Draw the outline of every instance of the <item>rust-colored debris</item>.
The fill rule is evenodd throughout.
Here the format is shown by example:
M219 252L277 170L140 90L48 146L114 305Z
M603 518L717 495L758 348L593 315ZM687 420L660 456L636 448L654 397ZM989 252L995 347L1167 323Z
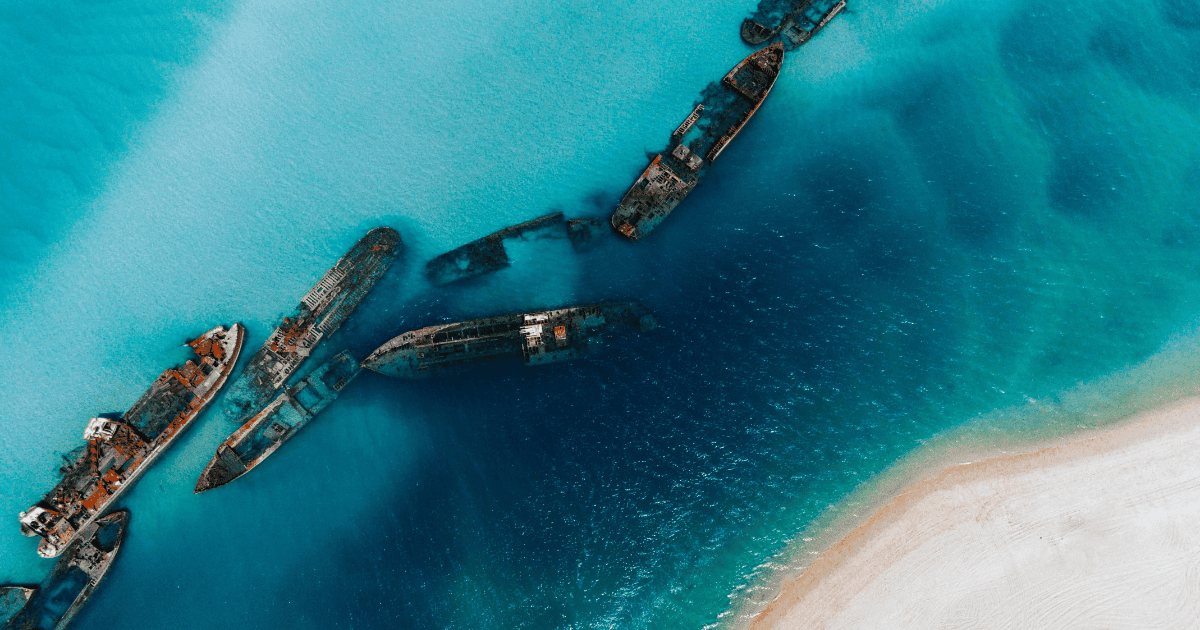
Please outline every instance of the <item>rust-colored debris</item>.
M127 489L197 416L222 388L238 358L244 339L244 328L238 323L229 328L217 327L187 344L197 352L199 362L188 361L181 367L166 370L143 396L120 418L92 418L82 435L87 442L62 468L63 479L41 501L20 515L22 533L28 536L41 536L38 553L46 558L58 556Z

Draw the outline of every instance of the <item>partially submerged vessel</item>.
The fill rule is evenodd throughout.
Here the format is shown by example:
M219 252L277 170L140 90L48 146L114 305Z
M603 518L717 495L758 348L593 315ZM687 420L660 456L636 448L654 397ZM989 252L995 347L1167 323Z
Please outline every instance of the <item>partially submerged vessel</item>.
M26 605L31 596L36 593L37 589L28 587L9 585L11 586L0 586L0 624L6 624L14 618Z
M77 540L69 547L37 590L20 611L3 626L3 630L62 630L71 622L91 596L110 568L122 543L128 519L128 512L123 510L108 515L87 525Z
M292 314L284 319L250 360L225 397L225 415L240 424L263 407L286 382L321 341L335 332L392 264L402 247L400 236L394 229L384 227L371 230L343 257L339 260L303 298Z
M748 45L759 46L777 37L790 52L806 43L821 30L847 6L845 0L763 0L754 16L743 21L741 28L741 37ZM775 23L774 27L767 26L763 23Z
M345 351L316 369L284 392L232 434L219 446L216 453L202 473L195 487L195 494L224 485L248 472L263 461L309 422L335 399L361 369L356 359Z
M489 273L509 266L511 262L507 246L517 241L531 241L543 239L567 239L578 249L590 243L595 233L595 228L602 223L603 219L565 219L563 212L556 212L500 230L434 258L426 265L426 276L435 284L445 284Z
M757 111L770 92L778 76L784 55L784 45L778 42L752 54L734 67L720 82L708 85L702 100L672 134L670 146L655 157L623 198L611 218L611 225L619 233L632 240L639 240L660 224L694 188L707 170Z
M125 414L119 418L99 417L90 420L83 434L87 444L74 452L60 470L62 478L53 490L34 506L19 515L23 535L42 537L37 553L46 558L58 556L146 471L156 458L190 425L221 389L237 361L244 341L244 328L238 323L229 328L218 327L187 343L199 357L199 362L187 361L183 366L166 370Z
M522 314L497 316L456 323L438 325L407 332L390 340L375 351L362 363L363 367L386 375L405 378L423 377L463 365L497 359L519 359L526 365L537 365L576 358L595 350L606 334L625 329L651 330L656 324L653 315L642 306L633 303L611 302L593 305Z

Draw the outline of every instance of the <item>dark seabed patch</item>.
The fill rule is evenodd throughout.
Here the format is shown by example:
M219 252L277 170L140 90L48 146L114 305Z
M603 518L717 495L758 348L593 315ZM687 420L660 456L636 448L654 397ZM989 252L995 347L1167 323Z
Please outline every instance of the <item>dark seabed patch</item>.
M1170 23L1180 28L1192 30L1200 30L1200 6L1190 0L1159 0L1159 5L1163 14Z

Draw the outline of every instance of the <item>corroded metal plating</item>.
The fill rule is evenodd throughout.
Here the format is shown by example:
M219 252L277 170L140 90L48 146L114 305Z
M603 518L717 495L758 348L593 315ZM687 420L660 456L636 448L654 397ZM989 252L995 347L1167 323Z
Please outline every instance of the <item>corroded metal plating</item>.
M426 265L426 275L433 284L446 284L496 271L511 265L505 244L517 241L531 241L543 239L569 239L576 249L584 248L592 240L597 226L602 222L598 219L578 219L566 220L562 212L556 212L505 228L438 256Z
M654 158L622 199L610 220L613 230L632 240L638 240L659 225L694 188L707 170L755 113L769 94L779 73L784 55L784 44L776 43L752 54L738 64L725 76L720 84L710 84L705 90L703 99L672 135L669 147Z
M0 586L0 624L6 624L14 618L26 605L31 596L38 591L36 588L32 588L20 586Z
M294 373L320 342L336 331L390 266L403 247L399 234L393 229L385 227L371 230L345 256L340 259L302 299L297 309L278 326L251 359L229 391L224 402L229 418L241 424L263 407Z
M744 20L741 27L741 37L748 45L757 46L778 37L781 43L790 51L806 43L821 30L847 6L845 0L763 0L752 18ZM763 23L776 23L775 27L768 27Z
M46 558L58 556L122 494L207 406L225 383L240 354L244 338L244 328L238 323L230 328L218 327L187 343L199 357L199 362L187 361L183 366L166 370L143 396L120 418L92 418L84 432L85 443L61 469L63 477L53 490L34 506L20 515L22 533L28 536L41 536L37 553Z
M43 582L21 610L4 625L4 630L62 630L68 626L91 596L110 568L122 543L128 519L128 511L121 510L89 523L75 542L70 545Z
M656 324L653 316L639 304L612 302L578 307L515 315L506 315L428 327L404 333L381 346L363 362L363 367L389 376L418 378L470 363L507 358L520 359L525 365L537 365L576 358L593 351L605 333L625 328L652 329Z
M195 487L195 494L224 485L246 473L263 461L328 406L360 371L357 360L345 351L314 370L295 385L289 388L232 434L219 446L215 455L203 471Z

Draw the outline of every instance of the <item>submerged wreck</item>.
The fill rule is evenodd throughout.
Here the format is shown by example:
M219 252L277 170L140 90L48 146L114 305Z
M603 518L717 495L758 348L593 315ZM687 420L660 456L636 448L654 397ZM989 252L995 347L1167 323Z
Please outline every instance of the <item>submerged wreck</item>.
M284 319L250 360L225 397L226 416L241 424L262 408L287 381L321 341L336 331L395 260L402 246L399 234L393 229L385 227L372 230L339 260L303 298L292 314Z
M361 369L356 359L345 351L316 369L284 392L232 434L219 446L215 455L203 471L195 487L195 494L224 485L248 472L263 461L309 422L335 399Z
M0 624L6 624L14 618L26 605L31 596L37 592L36 588L25 587L21 586L0 586ZM0 625L0 628L7 628L7 625Z
M150 466L193 422L224 385L240 354L244 338L244 328L238 323L229 328L218 327L187 343L199 357L199 362L187 361L183 366L166 370L143 396L120 418L91 418L83 434L87 444L76 451L61 469L62 478L55 488L33 507L20 513L21 531L25 536L42 536L37 552L44 558L55 557L81 536Z
M122 543L129 514L123 510L108 515L87 525L37 589L21 589L29 592L23 596L29 601L3 625L3 630L62 630L71 622L91 596L110 568Z
M501 359L518 359L526 365L538 365L577 358L597 349L605 335L624 329L651 330L657 325L653 315L642 306L633 303L611 302L593 305L523 314L497 316L456 323L437 325L405 333L392 339L373 352L363 363L363 367L386 375L404 378L419 378L468 364Z
M563 212L556 212L500 230L443 254L426 263L426 275L433 284L446 284L496 271L511 264L506 244L516 241L532 241L544 239L568 239L576 249L585 248L592 240L598 227L603 224L603 219L565 219Z
M787 50L791 51L805 44L845 8L846 4L845 0L763 0L752 18L745 19L741 26L741 38L749 45L758 46L778 37ZM774 24L773 28L765 24Z
M675 131L666 150L656 156L623 198L611 218L611 226L620 234L632 240L639 240L661 223L694 188L709 168L755 113L769 94L778 76L784 55L784 44L776 43L752 54L734 67L719 83L710 84L703 93L703 98Z

